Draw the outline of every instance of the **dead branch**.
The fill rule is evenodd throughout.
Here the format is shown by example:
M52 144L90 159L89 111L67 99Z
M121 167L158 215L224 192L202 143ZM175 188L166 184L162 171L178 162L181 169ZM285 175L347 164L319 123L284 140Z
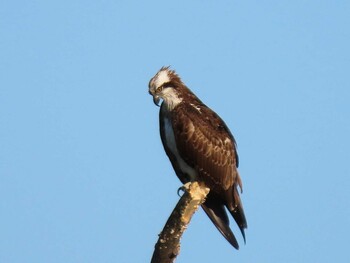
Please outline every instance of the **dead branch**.
M206 197L210 190L204 186L196 182L186 184L186 190L180 199L166 223L163 229L155 246L155 249L150 263L173 263L180 252L180 240L183 233L187 227L193 215L201 204L204 202Z

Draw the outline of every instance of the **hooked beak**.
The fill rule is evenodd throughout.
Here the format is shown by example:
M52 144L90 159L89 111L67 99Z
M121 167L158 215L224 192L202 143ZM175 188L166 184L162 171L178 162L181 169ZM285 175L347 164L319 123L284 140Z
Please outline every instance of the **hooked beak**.
M149 90L149 94L152 95L154 104L157 106L159 106L160 98L158 95L154 94L155 93L151 90Z
M160 99L158 95L153 95L153 101L156 106L159 106Z

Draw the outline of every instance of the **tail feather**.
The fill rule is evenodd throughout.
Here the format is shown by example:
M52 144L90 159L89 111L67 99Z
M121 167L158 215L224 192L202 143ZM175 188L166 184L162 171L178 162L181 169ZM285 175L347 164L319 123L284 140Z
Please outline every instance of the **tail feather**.
M209 194L205 202L202 206L202 207L211 220L217 228L226 239L234 248L239 249L239 246L237 241L232 231L229 226L229 219L225 209L225 207L220 198L217 198L215 195ZM245 237L244 232L242 232L244 239Z
M243 230L247 228L247 223L241 200L237 189L235 188L233 189L234 195L234 201L235 205L233 209L228 209L235 220L238 226L239 227L245 242L246 242L245 231Z

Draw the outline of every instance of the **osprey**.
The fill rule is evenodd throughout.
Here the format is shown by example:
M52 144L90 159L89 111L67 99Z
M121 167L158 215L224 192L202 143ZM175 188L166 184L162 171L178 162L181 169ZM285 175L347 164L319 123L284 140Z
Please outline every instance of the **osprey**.
M216 113L209 108L187 88L175 71L163 66L156 75L149 81L149 92L153 97L154 102L158 107L162 99L159 118L161 139L166 153L178 177L183 184L194 181L203 182L210 191L202 207L216 227L232 246L238 249L239 245L229 225L229 218L225 209L227 209L238 225L245 242L245 234L244 229L248 227L239 194L238 186L242 193L242 183L237 169L238 165L238 158L235 140L225 123Z

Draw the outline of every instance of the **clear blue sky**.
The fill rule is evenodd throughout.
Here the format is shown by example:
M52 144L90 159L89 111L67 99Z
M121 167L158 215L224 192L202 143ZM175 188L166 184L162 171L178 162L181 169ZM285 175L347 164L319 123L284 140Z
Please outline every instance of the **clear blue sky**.
M177 262L259 262L264 263L285 262L345 262L349 259L350 207L350 170L349 166L350 130L350 1L133 1L2 1L0 6L0 262L13 263L33 262L38 263L149 262L159 232L178 199L176 192L180 185L163 151L158 132L158 110L148 93L148 81L162 65L171 65L179 73L186 84L209 106L222 116L236 137L240 158L240 171L244 186L243 201L248 221L247 244L243 245L242 239L235 228L241 247L239 251L232 249L200 209L182 238L182 250Z

